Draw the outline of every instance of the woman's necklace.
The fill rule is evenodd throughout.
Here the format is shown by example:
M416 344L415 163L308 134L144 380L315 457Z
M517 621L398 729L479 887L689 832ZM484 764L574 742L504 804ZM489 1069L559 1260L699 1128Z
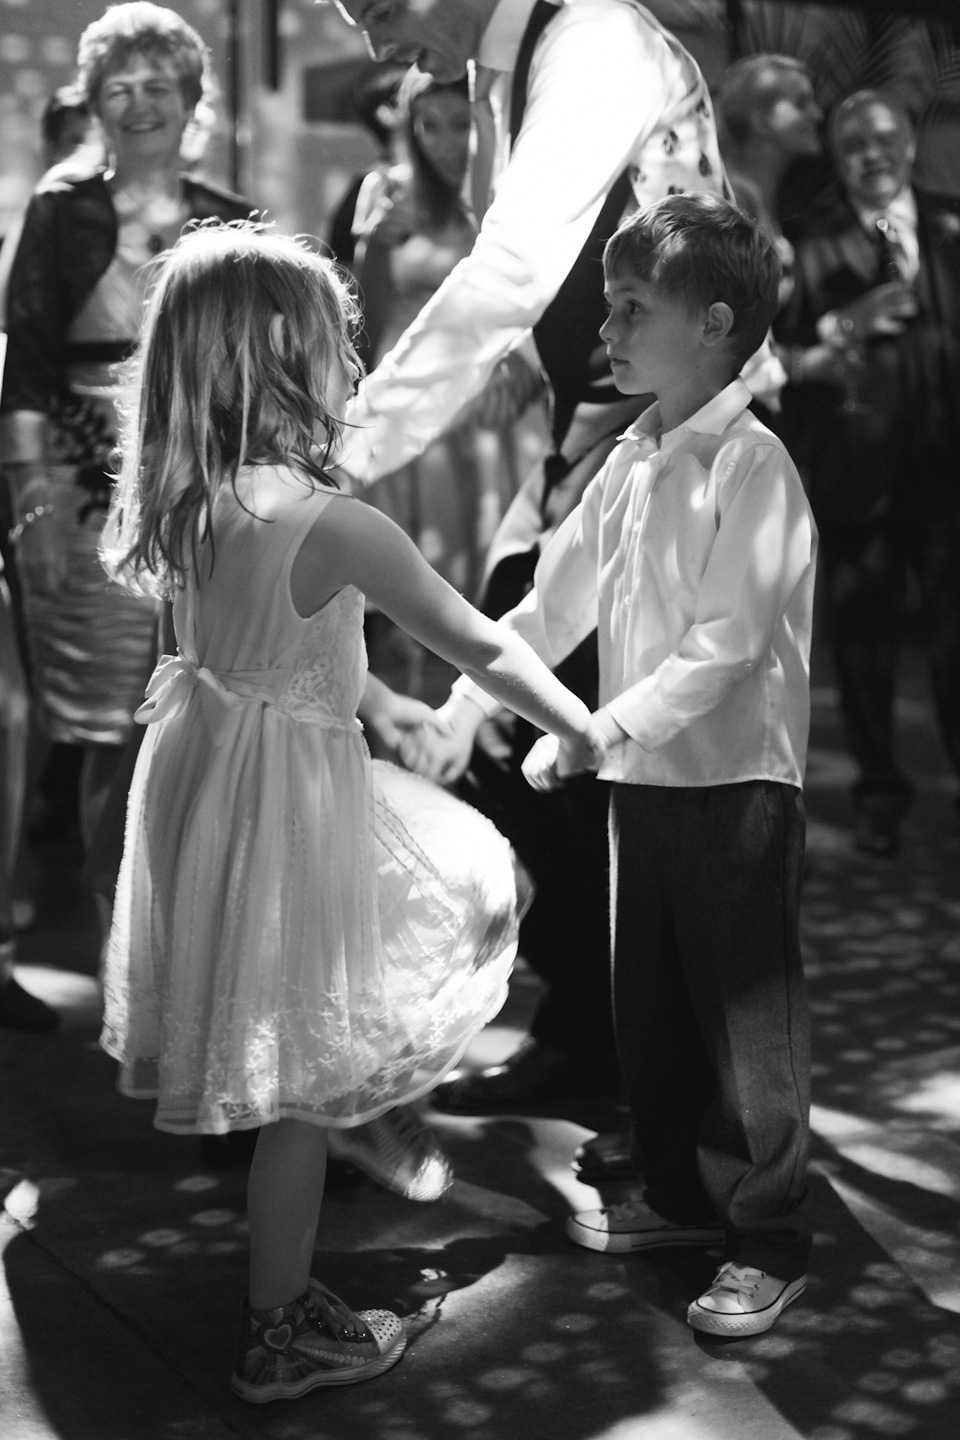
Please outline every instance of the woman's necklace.
M112 194L122 249L134 258L138 253L145 258L157 255L174 243L187 217L185 204L181 194L173 195L166 191L154 191L113 189Z

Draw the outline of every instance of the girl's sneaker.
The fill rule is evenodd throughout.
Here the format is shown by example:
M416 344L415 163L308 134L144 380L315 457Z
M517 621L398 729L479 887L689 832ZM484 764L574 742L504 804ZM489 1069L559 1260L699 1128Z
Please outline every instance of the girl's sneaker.
M311 1280L306 1294L278 1309L254 1310L244 1301L236 1367L231 1383L233 1391L251 1403L298 1398L317 1387L357 1383L379 1375L399 1361L406 1346L406 1335L398 1316L383 1310L353 1312L319 1282Z

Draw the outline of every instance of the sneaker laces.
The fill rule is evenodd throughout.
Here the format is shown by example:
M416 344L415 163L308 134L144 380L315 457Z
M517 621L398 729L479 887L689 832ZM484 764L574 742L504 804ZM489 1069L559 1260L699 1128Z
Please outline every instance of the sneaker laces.
M341 1340L365 1340L370 1338L367 1328L357 1315L337 1296L319 1281L311 1277L308 1290L302 1299L305 1309L319 1319L334 1336Z
M635 1218L648 1217L651 1213L650 1208L641 1198L635 1197L605 1208L605 1213L612 1219L616 1221L624 1220L628 1221Z
M719 1271L711 1287L712 1290L723 1290L747 1298L756 1294L760 1284L765 1277L765 1273L750 1267L738 1267L732 1262L728 1262Z

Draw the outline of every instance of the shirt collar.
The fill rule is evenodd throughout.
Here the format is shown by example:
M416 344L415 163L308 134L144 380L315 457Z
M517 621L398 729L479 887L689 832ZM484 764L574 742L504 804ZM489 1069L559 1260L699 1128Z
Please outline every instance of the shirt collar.
M537 0L499 0L481 40L476 60L478 65L502 72L513 73L522 39Z
M662 448L665 441L670 448L688 431L720 435L749 405L753 397L747 384L739 376L685 421L671 431L662 434L659 402L653 402L624 433L623 437L633 440L643 449Z
M916 232L918 223L917 207L913 193L909 187L905 187L888 205L879 209L857 210L858 218L866 230L872 230L880 216L887 216L894 221L895 226L902 226L911 232Z

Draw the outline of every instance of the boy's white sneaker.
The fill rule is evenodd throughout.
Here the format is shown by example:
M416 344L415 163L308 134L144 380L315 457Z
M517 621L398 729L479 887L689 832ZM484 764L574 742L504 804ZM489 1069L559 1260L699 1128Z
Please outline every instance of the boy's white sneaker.
M756 1269L727 1262L722 1266L709 1289L688 1307L687 1324L700 1331L726 1337L745 1337L761 1333L771 1328L785 1307L805 1292L807 1276L786 1282Z
M596 1251L622 1253L671 1246L715 1244L724 1240L724 1229L718 1224L689 1225L672 1222L659 1215L640 1199L634 1199L605 1208L580 1212L569 1217L566 1222L566 1234L577 1244Z

